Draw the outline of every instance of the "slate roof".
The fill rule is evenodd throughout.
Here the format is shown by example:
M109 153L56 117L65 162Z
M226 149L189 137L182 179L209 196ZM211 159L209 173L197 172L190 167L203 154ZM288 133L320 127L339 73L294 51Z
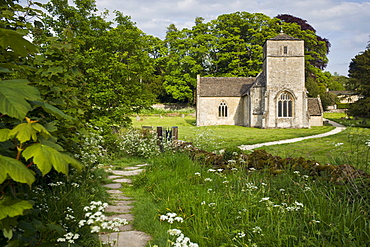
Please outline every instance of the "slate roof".
M274 37L269 39L270 40L300 40L302 39L295 38L288 35L284 33L279 33L278 35Z
M198 90L199 90L198 94L203 97L241 97L252 85L256 79L255 77L200 77L200 84Z
M323 110L320 98L308 98L308 112L310 116L321 116L323 112Z

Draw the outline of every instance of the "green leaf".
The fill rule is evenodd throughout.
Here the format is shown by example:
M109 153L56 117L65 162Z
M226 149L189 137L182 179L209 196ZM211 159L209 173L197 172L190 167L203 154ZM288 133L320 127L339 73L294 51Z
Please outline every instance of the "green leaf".
M3 234L5 238L11 239L13 235L13 233L12 229L6 230L8 229L3 229Z
M31 186L31 185L35 180L35 178L33 172L26 167L23 163L18 160L8 157L0 155L0 184L4 182L7 178L7 174L12 179L17 182L24 183L26 183Z
M20 244L20 240L18 239L14 239L16 240L10 240L6 246L4 247L18 247L22 244Z
M13 129L9 132L9 137L14 137L16 138L22 143L26 142L32 139L33 141L37 141L37 134L39 133L46 139L50 137L51 136L49 132L41 125L35 122L28 119L27 118L28 123L22 123L18 125Z
M59 109L47 103L38 101L29 101L30 104L34 106L40 106L47 112L51 114L52 114L58 118L63 118L71 121L72 117L66 114Z
M53 121L51 122L46 123L44 127L45 127L45 129L49 132L54 132L58 130L57 125L56 127L57 121Z
M2 142L6 141L10 139L8 135L10 131L9 129L0 129L0 141Z
M29 42L28 40L24 39L22 34L18 32L13 30L0 28L0 47L1 47L5 50L9 49L10 48L15 53L24 57L26 57L29 53L33 53L37 51L37 50L36 46Z
M44 175L50 171L53 166L55 170L64 174L68 175L68 164L70 164L77 169L80 170L82 169L82 165L78 161L67 155L57 151L54 148L38 143L32 145L28 147L22 152L22 156L27 160L33 157L33 161Z
M36 100L40 99L40 95L38 90L34 87L28 85L28 81L19 79L20 80L8 80L0 81L0 111L2 114L6 114L12 117L23 120L27 113L32 109L30 105L26 100Z
M16 216L23 215L24 210L31 209L32 205L29 201L17 199L14 199L8 196L6 196L0 200L0 220L1 220L7 217L12 217Z
M67 163L69 163L73 167L79 171L82 170L83 166L80 162L70 156L66 154L62 153L63 156Z
M12 71L6 68L0 67L0 73L11 73Z
M62 152L60 151L64 151L63 147L62 147L53 141L46 140L42 139L40 139L40 143L47 146L54 148L56 150Z
M65 234L66 232L64 228L59 225L53 224L47 224L46 226L52 231L57 233L57 234L61 236Z

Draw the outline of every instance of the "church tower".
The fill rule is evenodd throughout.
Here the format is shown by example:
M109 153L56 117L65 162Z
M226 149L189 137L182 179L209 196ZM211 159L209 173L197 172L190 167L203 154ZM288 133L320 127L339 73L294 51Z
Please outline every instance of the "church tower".
M307 98L305 84L305 71L304 40L297 39L283 33L281 33L277 36L267 40L264 47L263 75L265 82L264 106L265 110L263 115L262 128L304 128L309 127L309 117L307 113Z

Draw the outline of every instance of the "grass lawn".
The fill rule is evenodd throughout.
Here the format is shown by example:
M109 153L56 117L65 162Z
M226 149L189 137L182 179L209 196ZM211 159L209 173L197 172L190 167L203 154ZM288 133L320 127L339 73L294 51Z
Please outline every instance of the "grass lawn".
M324 113L324 117L328 119L332 120L346 126L352 126L357 127L370 128L370 119L368 118L353 118L355 117L348 118L348 116L344 113Z
M196 119L192 116L180 117L145 116L140 118L140 122L135 119L137 118L132 118L133 124L134 127L151 126L155 129L158 125L164 128L170 128L173 126L177 126L179 130L179 140L190 141L197 145L197 146L209 151L234 147L241 145L260 143L285 139L314 135L330 131L333 127L332 126L314 127L310 129L262 129L237 126L212 126L196 127L195 124Z
M335 165L348 164L353 165L358 168L370 172L370 147L367 143L370 139L370 129L363 128L349 127L344 131L335 135L316 139L311 139L295 143L262 147L258 149L264 149L269 153L283 157L302 157L315 160L322 164L326 164L327 163Z

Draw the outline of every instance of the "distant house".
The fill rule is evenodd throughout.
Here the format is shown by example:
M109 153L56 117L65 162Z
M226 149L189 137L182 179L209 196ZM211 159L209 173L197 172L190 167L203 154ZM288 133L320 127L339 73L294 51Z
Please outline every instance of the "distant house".
M348 91L328 91L331 93L336 94L340 101L340 103L353 103L357 101L362 97L358 95L357 96L354 92Z
M320 99L308 99L305 84L305 72L304 41L299 39L294 38L281 32L279 35L266 41L264 47L263 70L257 77L197 77L197 126L218 125L236 125L263 128L308 128L311 126L319 126L323 125L322 116L322 108Z

